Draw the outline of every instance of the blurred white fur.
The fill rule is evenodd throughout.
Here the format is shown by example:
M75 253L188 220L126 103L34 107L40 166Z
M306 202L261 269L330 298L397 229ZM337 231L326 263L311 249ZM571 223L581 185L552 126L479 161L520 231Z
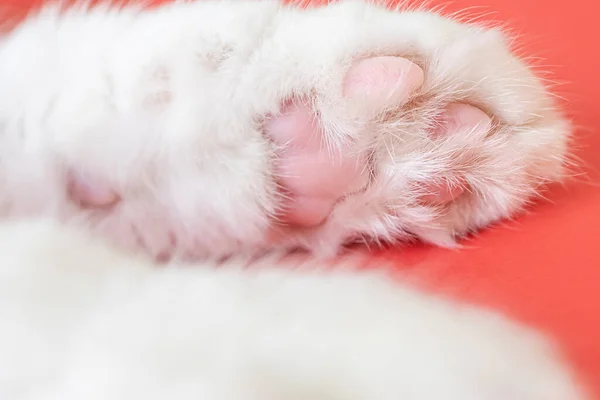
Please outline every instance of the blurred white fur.
M363 235L376 240L401 240L413 235L446 246L457 236L518 212L544 182L560 179L569 129L537 78L507 50L500 32L460 24L428 12L392 12L363 1L347 1L311 11L292 9L270 1L205 1L167 5L151 11L130 7L46 8L0 39L0 204L3 218L45 217L55 222L4 222L0 227L0 398L9 400L176 399L236 400L263 399L319 399L582 400L568 369L536 335L489 313L415 292L382 276L341 269L327 272L313 261L291 268L289 260L265 259L246 269L238 258L219 268L209 262L189 267L159 268L147 259L124 255L88 236L98 232L124 248L140 249L152 256L174 246L177 254L196 257L252 252L267 246L266 235L279 201L271 165L276 150L261 132L264 116L277 113L282 101L292 96L311 96L333 146L351 140L357 151L373 150L373 181L366 192L348 197L319 230L290 238L290 245L302 244L318 252L332 253L346 240ZM345 72L355 60L372 55L406 55L425 69L427 83L406 109L372 110L357 99L342 99L340 85ZM476 104L495 118L494 129L484 135L466 132L436 141L425 135L433 118L452 100ZM122 202L111 210L82 210L66 196L66 175L75 172L113 187L121 194ZM443 210L417 204L423 183L456 177L464 173L474 191Z
M268 114L277 114L285 98L309 96L323 123L331 146L350 141L356 150L373 152L373 179L366 191L346 197L322 227L288 239L290 246L301 245L321 254L334 254L342 243L359 238L390 242L415 237L441 245L453 246L454 238L520 211L545 182L561 179L570 129L537 77L509 51L501 31L463 24L425 11L391 11L363 0L349 0L308 11L285 6L275 1L222 1L172 3L149 11L132 7L74 7L61 12L60 7L46 7L3 37L0 47L0 203L3 215L45 215L85 226L112 238L118 245L141 249L155 255L167 252L188 258L253 251L268 246L266 235L280 202L271 165L277 149L263 136L261 123ZM407 107L375 111L359 99L343 99L340 86L346 70L358 59L375 55L396 55L409 57L425 69L426 83ZM461 100L478 106L494 117L492 131L463 132L434 140L426 132L447 103ZM109 210L89 212L67 200L65 177L70 170L115 188L122 196L121 204ZM454 182L465 176L471 191L445 208L425 206L417 202L427 184L442 180Z
M358 262L349 260L334 269L320 268L313 262L266 259L247 267L239 260L218 267L211 263L160 268L145 259L125 256L81 231L62 228L47 222L17 222L0 224L0 397L4 400L115 400L146 399L261 400L265 399L362 400L370 399L467 400L584 400L570 372L555 355L554 350L532 332L485 311L422 294L397 284L383 273L353 271Z

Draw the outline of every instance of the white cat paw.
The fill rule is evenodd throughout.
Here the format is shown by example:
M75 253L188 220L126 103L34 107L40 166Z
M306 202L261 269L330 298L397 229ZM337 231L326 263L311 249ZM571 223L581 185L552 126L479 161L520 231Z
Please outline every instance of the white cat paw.
M418 239L444 246L455 246L457 238L521 211L546 183L562 179L570 128L539 79L510 51L500 31L459 23L432 13L391 11L367 1L343 1L310 11L286 8L274 3L223 3L223 10L201 2L177 5L172 14L149 11L129 22L127 12L75 12L63 18L71 34L63 36L40 18L28 28L37 32L35 47L27 35L14 36L6 59L17 60L38 72L35 79L58 81L68 74L70 85L46 93L32 92L28 101L52 104L42 129L33 129L30 134L53 138L37 154L18 148L14 171L28 168L34 172L7 189L13 213L36 211L80 222L126 248L142 249L158 258L219 256L274 247L304 247L323 255L335 254L343 244L355 241L391 242ZM102 27L108 32L130 32L130 41L101 43L88 48L107 63L80 66L75 44L89 36L98 37L94 19L112 21ZM19 48L46 48L49 39L70 56L71 65L51 57L31 63ZM150 30L156 41L173 44L166 47L148 45L146 18L160 18L169 27L185 18L190 30ZM254 30L195 30L214 19L234 16ZM220 67L204 68L196 56L199 51L218 58ZM219 46L189 39L188 34L221 38ZM3 86L20 94L28 84L7 79ZM48 78L45 63L54 63L59 78ZM29 113L25 106L7 114L14 120ZM106 76L120 84L111 92ZM158 89L161 101L147 105ZM144 49L143 57L130 49Z
M457 238L517 213L529 203L546 183L560 180L563 176L570 126L555 107L551 96L526 65L510 52L500 32L456 23L433 14L417 13L397 13L370 7L356 29L365 36L373 36L371 48L340 57L342 66L324 71L331 84L316 88L311 96L293 99L284 105L282 114L267 122L267 133L278 145L283 146L275 171L286 195L280 219L284 226L280 234L284 242L300 245L325 254L335 253L341 244L353 241L391 242L416 238L442 246L455 247ZM401 24L414 27L397 38L399 50L378 42L375 30L389 31L390 37Z

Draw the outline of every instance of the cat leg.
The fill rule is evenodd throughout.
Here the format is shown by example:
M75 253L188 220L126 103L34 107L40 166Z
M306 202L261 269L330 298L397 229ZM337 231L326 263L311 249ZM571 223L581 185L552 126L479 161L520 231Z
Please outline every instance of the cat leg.
M219 266L206 262L192 267L173 264L161 269L147 259L127 256L91 238L87 233L50 223L20 221L0 224L0 397L13 400L130 399L205 399L210 400L319 399L361 400L365 399L534 400L585 400L566 362L538 334L487 311L416 291L383 272L358 271L361 260L346 259L336 269L329 269L314 260L265 258L249 264L237 258Z
M455 239L521 211L547 183L563 178L570 127L539 79L510 51L501 32L420 11L391 10L368 1L344 1L305 11L271 2L186 2L140 12L134 8L77 9L34 16L1 41L0 86L5 95L0 105L0 127L3 133L2 208L6 215L44 214L94 230L124 247L149 253L157 258L199 258L260 251L275 247L304 247L322 255L334 255L343 244L356 240L391 242L416 238L444 246L456 246ZM313 135L320 144L308 149L302 140ZM305 119L312 127L290 126L289 121Z

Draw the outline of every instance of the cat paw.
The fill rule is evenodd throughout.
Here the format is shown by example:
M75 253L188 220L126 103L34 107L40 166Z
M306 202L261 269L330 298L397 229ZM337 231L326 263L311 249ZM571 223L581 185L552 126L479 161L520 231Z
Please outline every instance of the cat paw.
M339 201L348 196L366 189L372 176L370 168L370 155L368 151L354 153L329 144L317 117L311 109L307 99L287 102L279 116L268 120L266 133L279 146L283 148L275 164L275 173L285 194L279 221L295 227L314 227L323 223ZM348 96L363 96L373 105L403 106L423 83L423 70L409 60L399 57L374 57L359 62L348 72L344 80L344 93ZM460 130L487 131L491 125L491 119L482 110L464 103L450 103L441 113L428 133L432 139L445 137ZM446 204L458 198L467 189L464 179L457 177L453 181L424 183L418 197L422 204L435 205Z
M38 181L40 188L57 180L56 200L62 218L79 221L127 248L142 249L159 258L200 258L258 251L274 247L303 247L321 255L334 255L344 244L357 241L389 243L416 239L447 247L456 246L456 239L503 219L512 217L532 201L546 183L562 180L571 126L557 108L550 93L526 65L511 52L501 31L457 22L430 12L395 12L367 1L342 1L309 12L275 7L271 28L237 56L222 60L223 68L191 71L157 63L137 71L144 90L131 92L124 102L108 102L104 95L88 104L66 95L67 102L56 107L47 131L60 133L54 141L52 178ZM193 91L173 84L196 79L207 83L206 90ZM81 78L76 86L79 93L95 93L96 88L84 86L95 81ZM136 104L137 109L112 109L112 104ZM69 115L86 115L84 119L72 125ZM167 97L156 100L155 85ZM71 166L65 175L62 166ZM41 46L48 36L40 36Z
M570 126L553 104L552 97L527 67L510 52L499 33L456 24L460 34L444 48L413 53L364 57L356 56L341 78L330 79L340 83L338 97L326 91L302 98L295 98L284 105L282 113L267 123L267 135L282 149L276 164L275 173L285 195L279 220L284 227L278 231L284 242L308 248L323 255L335 254L343 244L354 241L384 243L416 239L447 247L456 247L458 238L518 213L534 199L545 184L562 179Z

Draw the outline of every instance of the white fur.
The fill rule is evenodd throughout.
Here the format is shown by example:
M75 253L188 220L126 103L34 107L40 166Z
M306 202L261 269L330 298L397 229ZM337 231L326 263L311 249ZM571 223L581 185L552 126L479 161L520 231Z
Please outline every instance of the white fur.
M391 11L366 1L344 1L317 9L301 10L269 1L232 1L222 0L172 4L149 10L126 7L69 8L46 7L5 36L0 46L0 122L1 136L0 203L4 215L46 215L90 227L125 247L140 248L155 255L166 251L188 258L253 251L268 246L266 236L279 204L272 164L276 149L262 134L261 123L268 114L277 114L284 100L293 96L309 96L322 119L331 147L352 140L356 151L373 150L373 179L366 191L347 197L320 228L290 238L286 245L302 245L316 252L333 254L344 242L358 238L388 242L416 237L448 247L459 236L520 211L544 183L561 179L569 128L538 79L509 51L501 31L463 24L425 11ZM401 55L412 59L426 70L426 83L406 108L374 111L358 99L343 99L341 92L342 77L355 60L374 55ZM426 132L435 117L450 101L465 101L479 106L493 116L495 123L491 132L465 132L432 141ZM124 199L114 210L89 212L69 202L65 194L65 175L71 170L115 188ZM425 206L417 202L427 183L439 180L455 181L464 174L472 191L445 208Z
M500 317L478 309L427 296L395 284L385 274L352 270L353 262L347 262L348 269L329 270L304 262L264 260L247 267L239 260L217 267L210 263L159 268L144 259L126 257L81 233L41 221L0 224L0 399L9 400L201 399L205 400L320 399L519 400L583 400L569 370L563 367L552 348L530 331L511 324Z
M569 129L537 78L507 50L501 32L460 24L429 12L393 12L366 1L346 1L306 12L268 1L206 1L174 4L151 10L105 7L45 8L0 39L0 203L2 218L46 217L55 222L5 222L0 225L0 400L178 399L229 400L274 399L583 400L568 370L538 336L484 311L428 296L394 284L385 276L348 269L325 270L312 261L290 267L291 260L262 259L249 268L238 258L219 268L208 262L194 266L159 268L145 258L126 256L88 236L98 231L120 246L158 255L166 249L188 257L218 256L262 249L279 200L272 165L277 150L262 134L262 122L290 96L309 96L322 119L331 147L352 141L356 151L373 150L373 180L366 191L347 198L320 229L291 239L289 245L302 244L316 251L331 252L355 236L391 241L415 236L449 246L455 237L519 211L544 182L560 179ZM406 109L374 110L357 99L343 99L340 87L345 71L358 59L375 55L398 55L411 58L425 69L426 83ZM496 124L490 133L463 132L437 141L426 137L433 117L450 101L472 102L493 116ZM123 201L112 210L82 210L66 196L66 176L74 172L117 189ZM425 182L456 178L459 172L467 177L473 192L442 210L416 204ZM82 231L54 225L57 221L78 225Z

